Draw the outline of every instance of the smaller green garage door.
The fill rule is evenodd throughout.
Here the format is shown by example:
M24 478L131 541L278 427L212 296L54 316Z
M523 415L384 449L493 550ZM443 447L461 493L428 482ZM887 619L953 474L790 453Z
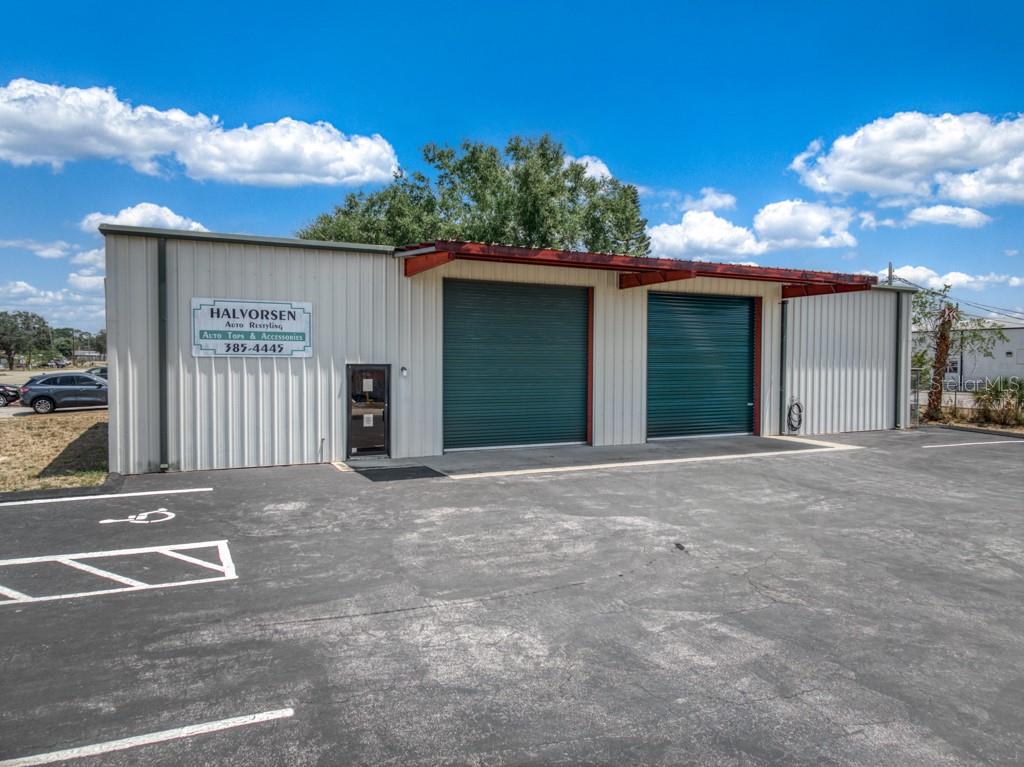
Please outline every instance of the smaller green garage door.
M754 388L754 300L746 298L652 293L648 297L647 436L651 438L750 432L754 430L753 396Z
M443 423L445 449L576 442L587 439L589 293L587 288L445 279L443 303Z

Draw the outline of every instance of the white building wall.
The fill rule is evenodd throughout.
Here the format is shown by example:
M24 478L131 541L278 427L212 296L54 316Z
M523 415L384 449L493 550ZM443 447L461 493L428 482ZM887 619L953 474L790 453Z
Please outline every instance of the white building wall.
M963 354L962 377L960 371L946 373L945 380L948 386L957 386L962 379L965 389L980 386L986 379L991 380L1003 377L1024 377L1024 327L1002 327L1001 330L1007 340L1003 341L997 340L993 343L992 356L988 357L972 352ZM934 343L930 337L917 342L927 344ZM950 356L959 364L961 356L957 353ZM916 338L925 334L915 334ZM954 342L957 335L954 330Z
M159 470L159 447L158 352L158 332L155 309L157 302L157 241L149 237L126 237L107 238L105 292L107 315L108 378L112 382L109 393L109 471L126 474Z
M786 397L787 406L794 399L803 405L803 423L798 434L823 434L893 428L896 421L897 374L896 357L897 341L896 290L876 289L869 291L790 299L788 303ZM901 425L905 425L909 390L910 294L905 293L901 302L900 381Z
M167 238L169 468L187 470L318 462L345 459L346 364L391 364L391 456L401 458L442 453L442 357L443 279L452 278L585 286L594 288L594 444L603 445L644 443L646 436L646 332L648 291L761 297L761 433L778 434L779 351L781 286L767 282L705 278L620 290L617 273L583 269L457 260L409 279L403 276L403 260L386 253L307 248L278 244L178 238ZM893 293L873 292L790 300L788 390L806 404L806 434L892 426L894 338ZM159 469L159 378L157 368L157 237L107 232L107 301L111 378L111 470L128 474ZM273 359L192 357L190 307L192 297L311 301L313 305L313 357L302 359ZM909 297L904 326L909 329Z

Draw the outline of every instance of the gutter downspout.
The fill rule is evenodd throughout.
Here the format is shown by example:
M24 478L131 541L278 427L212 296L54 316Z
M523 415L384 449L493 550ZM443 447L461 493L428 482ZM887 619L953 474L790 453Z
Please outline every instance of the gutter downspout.
M168 471L169 451L167 351L167 238L159 238L157 256L158 286L158 376L159 398L159 471L164 472Z
M780 326L781 330L780 347L779 412L779 434L784 436L787 432L786 405L786 381L787 349L786 345L787 337L787 316L788 300L782 300L780 306Z
M895 360L894 377L895 381L894 420L894 429L900 429L903 425L901 402L903 392L902 379L902 304L902 292L895 292L895 299L896 318L895 327Z

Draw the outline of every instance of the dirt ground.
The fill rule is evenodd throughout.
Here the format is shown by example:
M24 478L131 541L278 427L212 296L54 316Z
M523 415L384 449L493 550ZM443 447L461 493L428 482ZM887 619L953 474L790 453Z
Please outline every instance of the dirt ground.
M90 486L101 484L107 475L107 430L108 412L104 409L50 414L46 416L33 415L0 419L0 492L67 487Z

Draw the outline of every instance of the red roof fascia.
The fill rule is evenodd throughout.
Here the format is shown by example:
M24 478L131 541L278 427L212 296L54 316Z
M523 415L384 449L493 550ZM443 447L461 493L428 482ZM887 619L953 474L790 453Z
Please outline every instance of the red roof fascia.
M782 299L794 298L859 291L870 289L871 285L784 285L782 289Z
M443 240L397 249L395 254L406 259L405 271L408 277L457 259L595 269L634 273L650 272L667 273L693 272L696 277L700 276L778 282L800 285L854 285L861 289L867 289L879 280L875 276L709 262L687 261L672 259L637 257L615 254L527 248L515 246ZM414 251L416 255L402 256L403 251Z
M619 273L619 289L625 289L660 283L692 279L698 276L696 270L663 270L665 271Z
M446 251L436 251L427 254L409 257L404 261L404 272L406 277L411 277L422 272L442 265L455 259L454 254Z

